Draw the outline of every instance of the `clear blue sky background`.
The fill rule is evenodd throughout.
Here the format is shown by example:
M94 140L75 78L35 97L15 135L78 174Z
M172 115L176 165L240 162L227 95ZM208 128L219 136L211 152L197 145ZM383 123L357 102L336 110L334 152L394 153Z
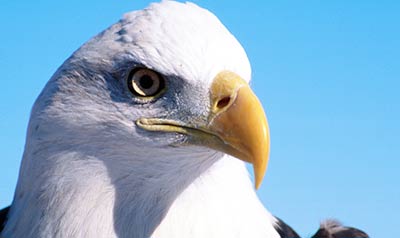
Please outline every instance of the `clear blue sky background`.
M365 229L373 237L385 238L394 237L391 231L400 227L400 107L400 1L370 0L357 1L341 0L319 1L315 0L303 1L231 1L197 0L195 2L215 13L244 46L252 63L253 73L253 87L261 99L269 117L272 140L271 162L263 185L259 192L261 199L272 212L286 221L305 237L316 231L319 221L325 218L338 218L346 224ZM68 56L84 42L119 19L124 12L145 7L149 2L136 0L56 1L45 0L29 1L2 1L0 8L0 67L1 71L0 116L0 207L6 206L11 202L23 150L25 133L31 106L45 83Z

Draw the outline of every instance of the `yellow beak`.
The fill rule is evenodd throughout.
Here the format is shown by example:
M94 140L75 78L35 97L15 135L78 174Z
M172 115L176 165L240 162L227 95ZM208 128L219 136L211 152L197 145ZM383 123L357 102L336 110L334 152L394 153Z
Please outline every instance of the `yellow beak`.
M187 143L199 145L211 148L231 155L246 162L252 163L255 177L255 187L259 188L264 176L268 162L270 141L268 123L263 109L261 104L246 82L236 74L228 71L223 71L216 76L211 86L210 94L211 108L206 125L192 125L188 122L184 123L169 119L153 118L141 118L135 122L139 127L151 131L174 132L191 135Z
M229 71L225 71L218 74L212 83L210 95L212 108L208 128L210 131L220 137L229 147L224 146L219 150L232 155L242 160L253 164L255 179L255 187L259 188L265 173L268 161L270 144L269 129L265 113L260 102L246 82L237 75Z

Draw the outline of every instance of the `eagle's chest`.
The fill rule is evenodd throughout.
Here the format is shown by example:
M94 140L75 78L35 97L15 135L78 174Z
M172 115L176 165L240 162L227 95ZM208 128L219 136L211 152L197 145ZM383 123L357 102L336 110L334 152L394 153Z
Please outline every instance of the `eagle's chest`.
M279 236L274 227L275 219L262 205L246 179L240 179L240 170L234 177L234 173L225 173L227 181L219 181L211 174L207 177L201 178L197 180L176 199L157 228L153 232L151 238L157 238L181 237L202 238L207 237L212 238L231 237L278 238Z

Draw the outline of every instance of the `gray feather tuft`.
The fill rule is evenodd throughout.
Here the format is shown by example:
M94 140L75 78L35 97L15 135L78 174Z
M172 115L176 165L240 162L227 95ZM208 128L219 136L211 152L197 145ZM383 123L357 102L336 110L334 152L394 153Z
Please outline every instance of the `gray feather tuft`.
M369 238L369 237L366 233L361 230L351 227L347 227L342 225L342 223L336 220L332 219L328 219L328 220L321 222L319 230L311 237L314 238Z

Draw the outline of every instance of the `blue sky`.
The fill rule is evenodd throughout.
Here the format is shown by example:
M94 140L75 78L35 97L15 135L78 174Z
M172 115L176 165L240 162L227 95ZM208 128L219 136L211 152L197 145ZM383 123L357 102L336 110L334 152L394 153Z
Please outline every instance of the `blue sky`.
M364 229L373 237L393 237L392 230L400 226L400 220L397 216L400 211L400 33L400 3L396 1L350 1L346 0L316 1L226 1L196 0L198 4L214 12L239 40L247 51L253 70L253 86L267 112L271 129L272 147L270 163L263 185L259 191L260 197L269 210L286 221L303 236L311 235L317 229L319 221L325 218L337 218L346 224ZM2 1L0 11L1 32L0 41L0 61L2 94L0 92L0 147L2 154L0 161L0 207L8 205L12 199L23 149L30 108L43 86L62 62L85 41L118 20L124 12L145 7L150 1L127 0L111 1L100 0L94 1L17 1Z

